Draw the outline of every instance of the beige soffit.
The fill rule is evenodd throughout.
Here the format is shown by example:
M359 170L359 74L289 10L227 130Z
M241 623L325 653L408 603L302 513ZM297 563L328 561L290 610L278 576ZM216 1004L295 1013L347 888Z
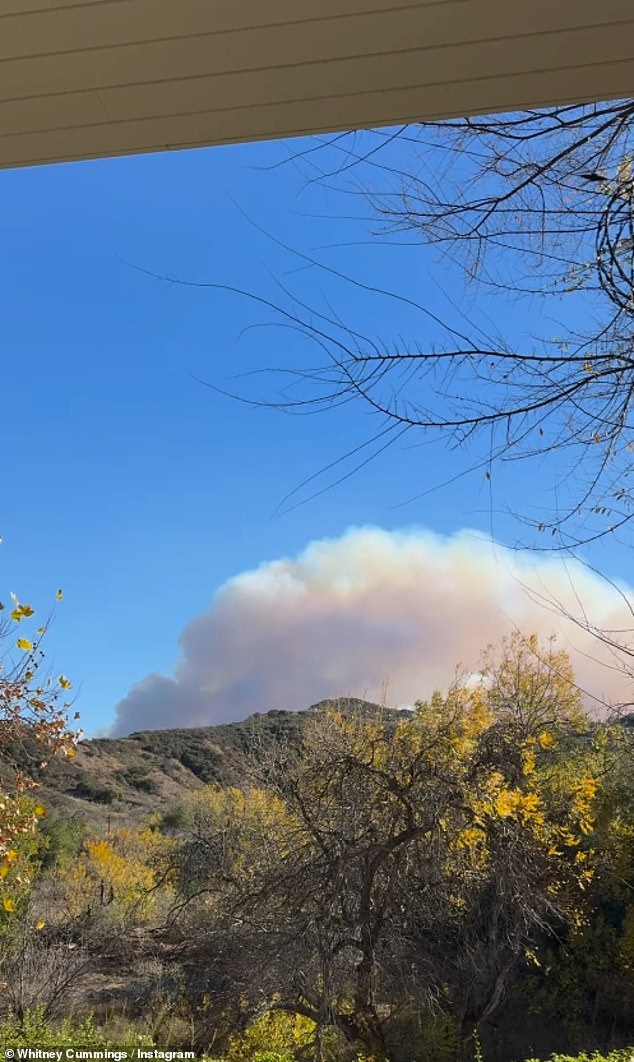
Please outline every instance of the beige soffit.
M634 93L634 0L356 0L0 0L0 168L403 123L417 120L626 96Z

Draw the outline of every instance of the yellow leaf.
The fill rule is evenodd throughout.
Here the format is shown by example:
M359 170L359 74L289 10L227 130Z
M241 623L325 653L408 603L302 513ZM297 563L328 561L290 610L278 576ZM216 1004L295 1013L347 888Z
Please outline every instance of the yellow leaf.
M632 176L632 157L626 157L619 165L617 171L617 181L622 184L631 182Z
M495 807L498 814L503 818L512 815L517 808L520 797L518 793L508 790L502 790L497 796L495 800Z
M9 867L5 864L4 864L0 866L0 880L6 878L9 872Z
M522 757L523 767L524 773L528 775L534 773L536 768L536 761L535 754L529 749L523 750Z
M34 928L38 931L42 930L45 926L46 925L46 921L44 919L40 918L35 923Z
M539 741L540 745L543 749L547 749L552 747L554 743L554 738L550 733L543 731L539 736Z
M62 589L58 589L55 596L57 601L61 601L63 598L63 593Z
M482 830L475 827L463 829L457 839L457 847L460 848L471 847L483 840L485 836Z
M592 370L592 366L590 362L586 361L583 366L583 371L586 372L591 372Z
M59 686L63 689L67 690L71 688L71 683L66 676L60 675L58 679Z
M16 643L17 647L22 650L27 652L33 650L33 643L28 639L23 638L19 638Z
M536 793L532 792L521 798L521 806L524 811L530 815L538 810L540 806L540 798Z
M34 814L39 817L46 815L46 809L43 805L39 804L34 808Z
M24 618L28 618L34 615L34 610L29 604L17 604L11 613L11 617L14 621L19 622Z
M3 907L5 911L10 913L15 911L15 904L12 898L6 898L3 902Z

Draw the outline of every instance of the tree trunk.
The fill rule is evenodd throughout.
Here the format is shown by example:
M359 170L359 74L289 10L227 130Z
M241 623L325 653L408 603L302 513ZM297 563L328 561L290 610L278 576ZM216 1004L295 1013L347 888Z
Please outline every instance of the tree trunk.
M476 1053L477 1039L474 1039L474 1034L477 1034L477 1023L471 1018L464 1018L459 1022L457 1030L457 1038L454 1058L456 1062L473 1062L477 1057Z

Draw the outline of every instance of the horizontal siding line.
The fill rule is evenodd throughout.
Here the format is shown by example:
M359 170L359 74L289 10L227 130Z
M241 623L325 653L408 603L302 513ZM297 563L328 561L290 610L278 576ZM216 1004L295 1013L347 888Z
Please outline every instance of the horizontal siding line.
M318 105L323 102L359 99L377 94L386 95L430 89L441 88L445 85L472 85L480 83L511 82L515 80L553 73L560 73L599 69L603 67L631 66L634 74L634 57L620 60L608 60L589 63L531 69L516 73L488 74L480 76L454 79L446 82L428 82L404 84L387 88L379 86L354 92L286 99L274 99L231 106L198 109L168 114L160 114L143 117L137 116L112 120L82 122L70 125L48 126L15 132L0 132L0 143L4 140L66 131L70 132L88 129L120 128L133 124L143 124L162 120L175 122L182 118L254 111L268 107L280 108L302 104Z
M209 31L203 33L195 32L125 41L120 43L113 42L96 45L66 49L59 49L14 55L0 56L0 62L16 62L84 54L88 55L106 50L115 50L148 46L195 39L220 37L226 35L304 26L310 23L320 24L338 21L342 19L360 19L384 13L392 15L392 10L385 12L381 9L362 13L353 12L275 23ZM510 39L521 38L537 38L565 32L572 32L607 27L622 27L632 23L632 8L629 3L626 12L620 17L597 22L593 21L560 30L538 30L516 34ZM434 0L434 3L424 6L444 6L448 4L457 5L466 3L475 4L481 0ZM405 4L393 12L417 10L421 8L421 4ZM501 37L490 36L479 38L478 43L490 40L507 39L503 34Z
M273 28L304 24L308 22L320 22L355 17L363 18L369 15L386 12L390 14L405 10L441 7L457 2L457 0L420 0L404 1L393 7L386 8L377 1L377 6L360 11L338 12L320 16L312 13L292 20L259 22L250 23L246 26L237 26L218 31L219 33L240 32L244 30ZM21 10L12 12L0 12L0 24L3 19L18 19L42 15L53 16L59 11L78 9L85 10L117 3L125 3L127 0L94 0L90 3L80 2L66 4L58 7ZM460 0L460 2L481 3L483 0ZM152 38L158 40L169 40L174 38L169 36L165 38Z
M482 40L428 45L424 44L384 51L354 53L341 57L323 58L283 64L275 64L215 71L211 70L200 74L180 75L142 80L88 85L73 89L65 89L58 91L44 91L16 96L0 96L0 104L18 103L22 101L62 99L101 92L109 92L160 85L179 84L190 84L198 81L280 71L290 72L310 67L322 66L325 70L329 67L366 59L372 61L421 53L422 59L425 54L444 50L451 52L460 49L476 49L485 44L507 44L537 38L555 39L561 36L566 43L576 34L597 30L615 28L614 23L601 23L594 26L552 31L542 33L526 34L488 38ZM440 82L436 79L428 84L462 83L464 79L449 77L447 81ZM632 27L632 57L634 61L634 17L630 17L625 25ZM544 69L575 69L588 63L571 66ZM530 71L518 71L518 74L536 72ZM625 62L629 59L621 59L614 62ZM492 76L508 76L504 74Z
M190 150L243 143L268 141L334 134L341 131L340 125L330 123L294 128L284 127L251 134L247 137L227 137L211 142L208 137L202 139L158 141L142 146L113 148L111 152L82 150L80 154L70 154L43 156L39 155L3 162L0 154L0 169L59 164L81 161L94 161L106 158L116 158L169 151ZM533 97L529 100L509 107L484 106L473 113L474 117L498 113L511 113L516 106L522 109L538 108L551 105L552 99L548 95L543 97ZM368 123L351 126L349 131L377 128L388 128L401 124L416 124L423 120L419 113L408 115L400 112L373 125ZM596 94L591 93L586 96L577 94L557 97L560 106L595 102ZM434 111L427 116L427 120L440 121L457 116L454 110L444 111ZM624 98L624 93L620 92L602 98L604 102Z

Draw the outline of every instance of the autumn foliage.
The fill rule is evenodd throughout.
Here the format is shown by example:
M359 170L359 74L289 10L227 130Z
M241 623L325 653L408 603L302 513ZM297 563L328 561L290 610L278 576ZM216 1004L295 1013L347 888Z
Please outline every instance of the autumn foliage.
M32 817L4 850L5 880L13 886L3 913L8 923L29 931L15 934L5 963L8 991L17 972L72 954L79 972L115 958L118 971L141 957L160 963L170 993L157 1006L157 1036L210 1048L229 1062L278 1061L346 1062L357 1057L382 1062L472 1062L476 1043L482 1043L491 1062L521 1058L513 1033L531 1038L543 1027L547 1049L616 1048L634 1039L634 748L631 729L622 722L597 723L586 716L567 656L553 644L517 634L484 653L477 673L458 673L449 687L405 712L340 702L306 713L301 727L262 747L255 738L245 753L242 785L207 785L142 821L110 822L102 829L87 825L78 844L48 851L45 869L35 872L42 859L42 833L31 829L38 812L28 788L13 794Z
M31 863L37 848L35 837L38 821L46 812L36 795L36 785L22 764L29 761L40 764L56 753L72 757L80 734L71 732L68 727L69 702L65 698L71 687L70 681L62 674L55 678L44 673L45 654L42 645L50 620L31 632L28 628L35 611L29 604L23 603L12 592L10 613L0 602L0 616L8 615L0 624L0 640L8 646L0 662L0 756L4 765L0 784L0 908L6 915L15 912L22 896L27 892L31 876ZM19 768L13 762L13 754L19 750ZM56 599L62 600L62 592L57 590Z
M212 788L200 793L178 860L182 909L206 929L215 979L240 998L247 1013L258 1014L264 996L270 1008L313 1020L317 1033L317 1057L328 1057L318 1037L337 1035L342 1043L381 1059L410 1058L414 1041L423 1059L429 1049L430 1028L441 1018L448 1021L447 1057L471 1057L473 1032L494 1022L520 984L544 987L553 970L553 954L564 940L567 954L594 923L610 860L618 860L623 880L631 880L631 816L614 787L632 750L621 729L596 726L585 715L566 653L517 635L484 656L478 681L459 675L448 690L418 704L412 714L377 713L371 717L331 709L310 719L300 751L285 749L257 767L245 792ZM628 951L633 915L625 915L618 945ZM632 1000L634 985L621 962L624 982ZM595 992L597 1015L604 1004Z

